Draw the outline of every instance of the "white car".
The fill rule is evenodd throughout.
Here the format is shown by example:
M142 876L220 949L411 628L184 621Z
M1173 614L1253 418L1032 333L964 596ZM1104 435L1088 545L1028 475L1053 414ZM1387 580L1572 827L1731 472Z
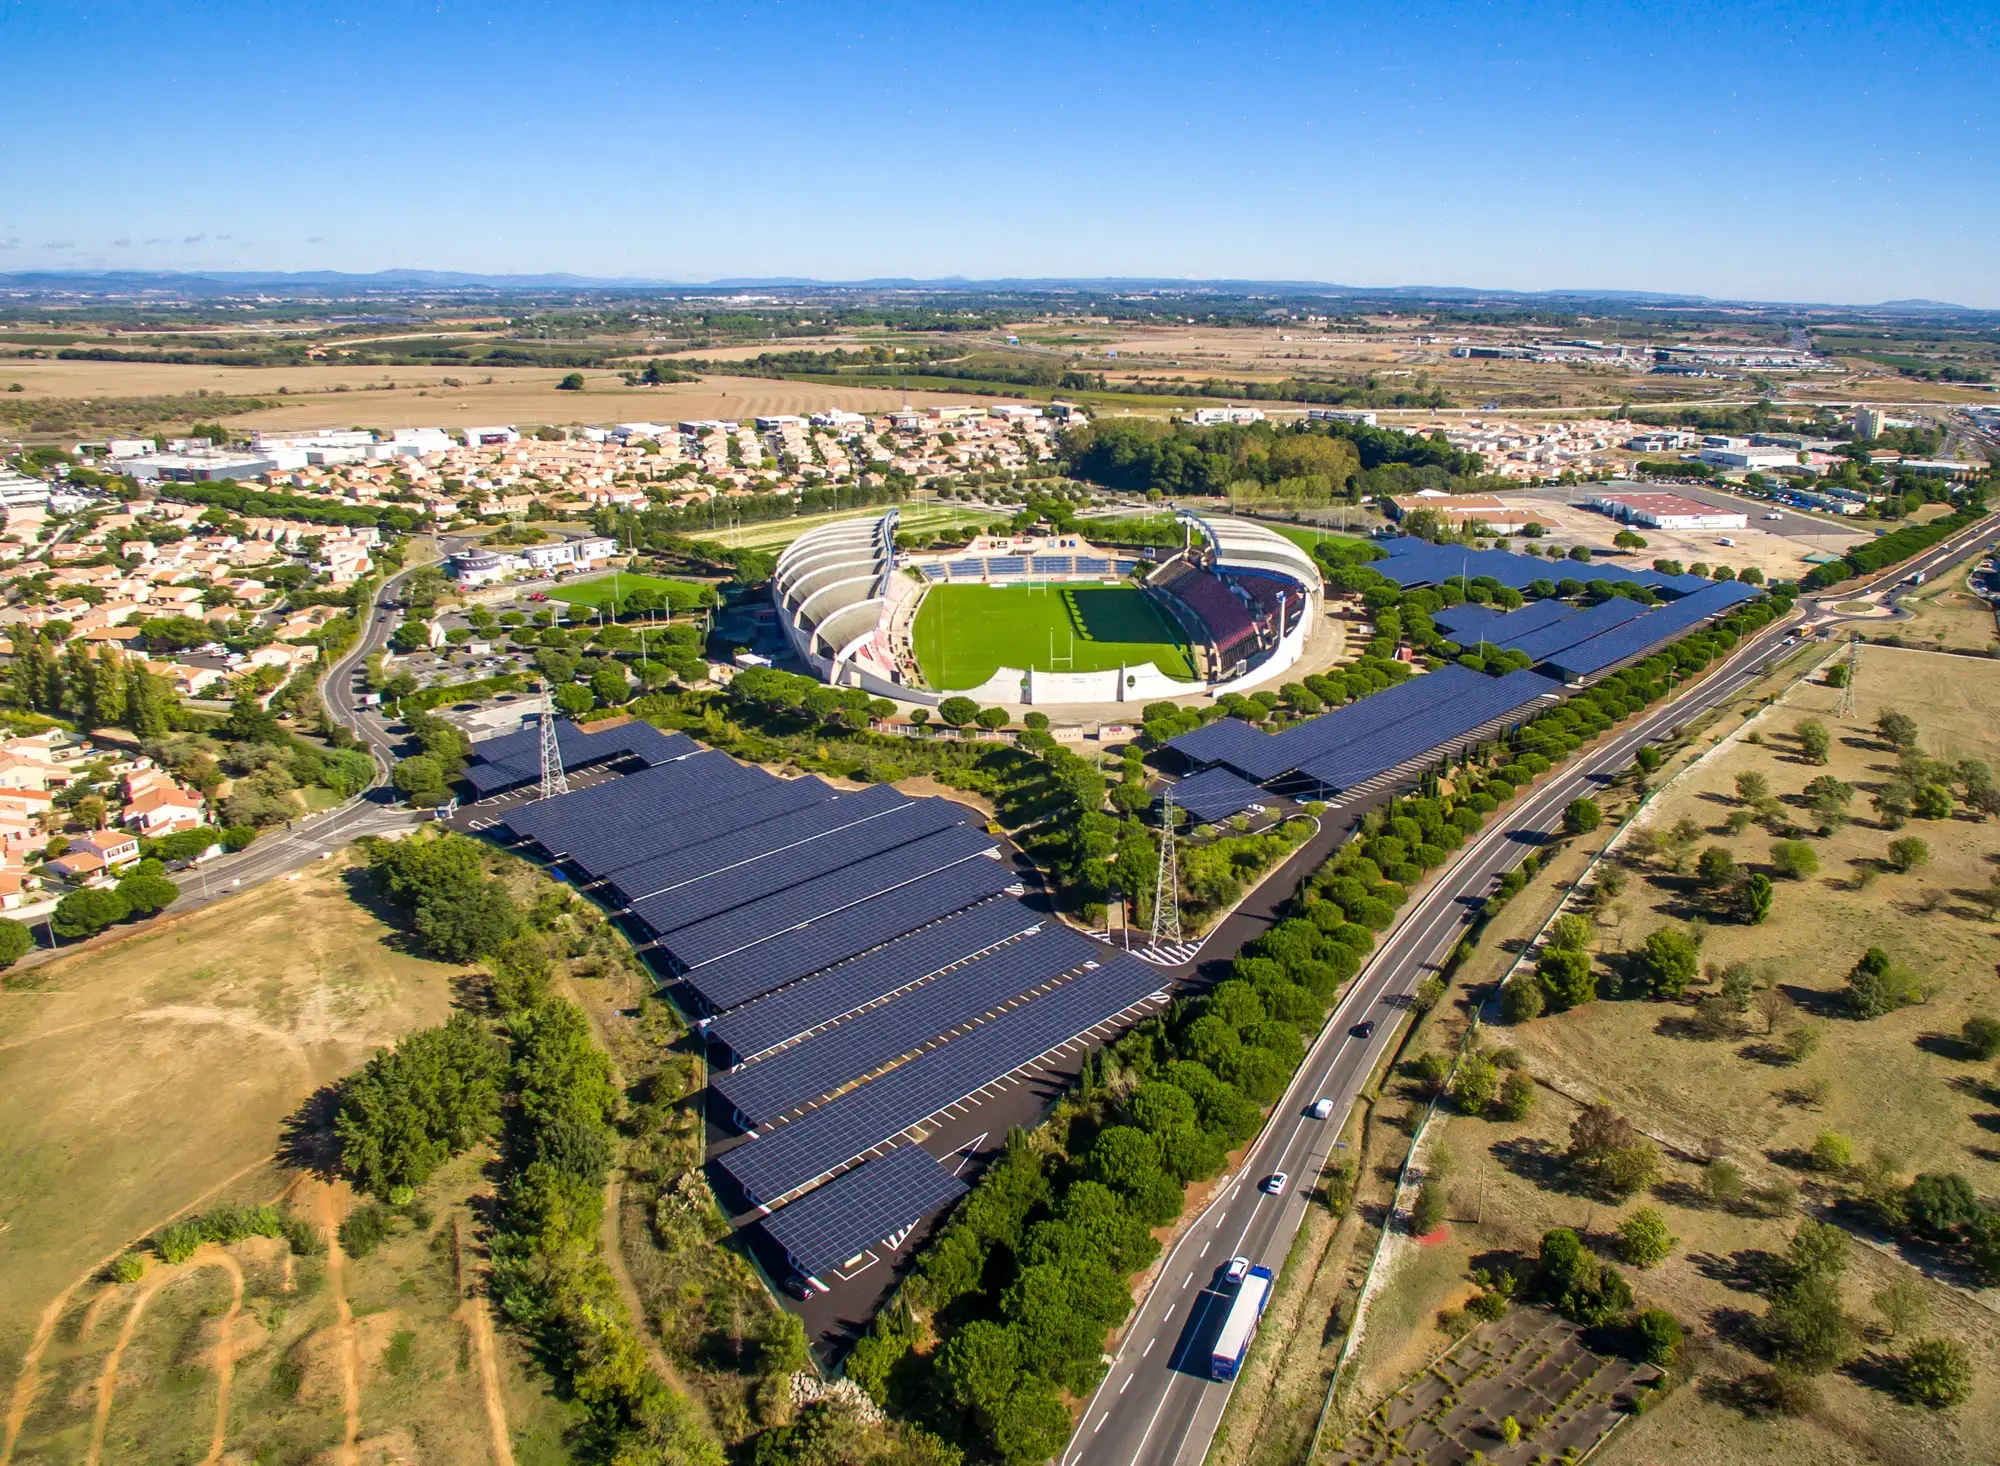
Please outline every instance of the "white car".
M1245 1256L1238 1255L1230 1258L1225 1271L1226 1280L1232 1284L1240 1284L1247 1274L1251 1261Z
M1263 1182L1262 1189L1269 1194L1278 1195L1283 1193L1288 1183L1288 1173L1280 1171L1271 1175Z
M1782 520L1783 516L1780 512L1767 512L1761 517L1768 521L1773 521Z
M1322 1097L1313 1104L1310 1110L1311 1117L1317 1120L1325 1120L1333 1113L1334 1104L1331 1098Z

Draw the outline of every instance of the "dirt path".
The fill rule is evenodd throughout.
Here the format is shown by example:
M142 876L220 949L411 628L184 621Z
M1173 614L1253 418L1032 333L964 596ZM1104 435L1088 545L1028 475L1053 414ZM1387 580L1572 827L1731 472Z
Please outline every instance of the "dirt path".
M490 1433L494 1466L515 1466L510 1433L500 1383L496 1348L490 1314L484 1297L476 1291L467 1296L463 1305L477 1355L482 1396Z
M206 1258L207 1263L223 1267L231 1279L232 1295L229 1307L219 1323L215 1355L215 1368L218 1384L216 1415L210 1447L202 1466L218 1466L224 1449L235 1360L233 1327L242 1307L245 1288L244 1274L236 1259L218 1247Z
M98 1466L114 1397L119 1366L150 1299L162 1288L184 1274L192 1264L164 1266L152 1270L138 1296L133 1303L100 1372L96 1388L97 1399L84 1466Z
M636 1330L643 1341L654 1370L670 1387L688 1398L706 1427L712 1429L704 1404L682 1381L661 1347L649 1322L642 1300L625 1262L621 1242L622 1180L615 1173L606 1185L603 1217L600 1226L600 1250L632 1317Z
M341 1219L338 1193L335 1186L322 1183L318 1186L317 1205L327 1237L327 1280L337 1313L338 1350L344 1398L345 1424L344 1442L336 1457L339 1466L358 1466L360 1423L358 1342L353 1316L344 1288L344 1258L337 1235Z
M103 1271L126 1248L122 1247L97 1261L46 1306L38 1321L36 1331L22 1359L6 1417L4 1441L0 1441L0 1466L10 1466L40 1382L39 1366L61 1317L75 1291ZM147 1235L176 1220L245 1175L276 1158L267 1154L228 1176L179 1209L155 1222L141 1235Z

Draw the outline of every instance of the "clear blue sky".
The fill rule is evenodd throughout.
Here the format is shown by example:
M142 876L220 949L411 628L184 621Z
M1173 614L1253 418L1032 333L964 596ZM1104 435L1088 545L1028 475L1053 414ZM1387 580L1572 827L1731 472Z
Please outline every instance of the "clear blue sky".
M0 0L0 53L11 59L0 169L0 271L33 267L445 269L660 277L1161 275L1524 288L1634 288L1774 299L1862 302L1920 296L2000 308L2000 4L1375 4L1064 4L352 3Z

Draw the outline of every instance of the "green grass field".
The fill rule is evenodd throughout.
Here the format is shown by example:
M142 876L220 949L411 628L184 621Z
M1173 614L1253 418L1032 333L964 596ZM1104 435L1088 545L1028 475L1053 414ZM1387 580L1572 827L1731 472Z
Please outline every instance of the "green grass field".
M608 603L617 596L628 596L641 588L649 588L659 593L665 602L677 609L696 604L701 588L694 583L641 574L620 572L617 576L606 575L592 579L560 584L549 592L552 598L571 604L594 607Z
M924 677L932 688L948 690L977 686L1003 665L1047 671L1096 671L1151 662L1169 677L1194 681L1195 671L1186 641L1139 590L1127 587L936 585L929 590L914 626L914 645Z
M1330 531L1326 531L1307 525L1290 525L1267 521L1258 521L1266 527L1310 551L1320 543L1333 543L1350 549L1368 544L1366 538Z

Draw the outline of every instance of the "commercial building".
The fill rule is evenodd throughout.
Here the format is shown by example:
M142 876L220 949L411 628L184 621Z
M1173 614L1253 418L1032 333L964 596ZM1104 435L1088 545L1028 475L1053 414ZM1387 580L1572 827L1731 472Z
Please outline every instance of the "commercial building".
M1317 408L1311 408L1307 414L1308 419L1333 422L1344 422L1373 427L1377 425L1378 418L1376 412L1369 410L1360 410Z
M1265 415L1262 410L1246 406L1229 405L1224 407L1197 408L1187 419L1196 426L1233 425L1244 425L1265 421Z
M1754 445L1743 439L1707 439L1698 455L1702 462L1722 468L1750 470L1773 469L1797 463L1797 450L1783 447Z
M1388 502L1388 513L1398 522L1414 511L1428 510L1441 516L1454 527L1473 522L1482 523L1498 533L1517 534L1529 524L1542 522L1522 504L1508 501L1495 494L1449 495L1433 490L1426 490L1414 495L1393 497Z
M1586 505L1621 522L1663 529L1690 530L1717 530L1747 528L1748 516L1743 512L1723 509L1675 494L1642 492L1592 492L1585 499Z
M1854 411L1853 420L1856 436L1859 440L1868 441L1880 436L1886 424L1886 416L1880 409L1857 405Z

